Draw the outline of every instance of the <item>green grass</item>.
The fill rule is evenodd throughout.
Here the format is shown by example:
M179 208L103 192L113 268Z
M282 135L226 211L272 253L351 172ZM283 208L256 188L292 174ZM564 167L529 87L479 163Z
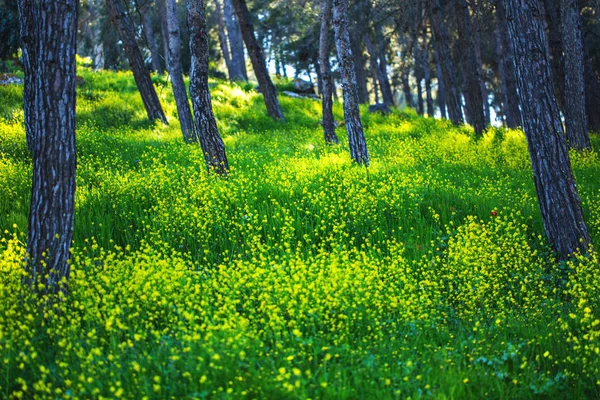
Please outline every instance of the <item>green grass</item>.
M600 276L597 257L577 257L563 264L554 260L543 235L524 135L516 130L492 129L478 141L469 128L454 128L448 122L421 118L409 109L386 116L362 113L372 162L368 170L350 161L344 129L337 130L342 146L325 146L320 125L320 102L280 97L288 123L277 123L268 118L261 97L248 86L212 81L213 104L231 165L231 176L225 180L206 174L200 147L183 143L169 86L154 77L170 126L149 124L131 74L79 69L87 84L78 89L76 212L71 280L68 299L54 304L60 311L44 314L40 304L21 285L32 165L24 137L21 88L0 86L0 398L332 398L592 398L600 396ZM596 151L571 156L593 241L600 242L600 161ZM341 104L334 104L335 119L343 120Z

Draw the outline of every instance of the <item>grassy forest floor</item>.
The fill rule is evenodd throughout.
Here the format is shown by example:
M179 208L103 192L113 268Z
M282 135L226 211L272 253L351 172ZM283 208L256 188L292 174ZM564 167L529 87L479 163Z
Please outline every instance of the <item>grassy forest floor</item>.
M367 170L351 163L343 127L337 130L342 146L326 146L321 134L319 101L280 97L288 123L275 123L267 117L260 95L246 87L214 80L212 91L214 107L231 166L231 176L225 180L206 174L200 146L183 144L169 85L157 77L159 95L172 125L149 125L131 74L79 70L86 83L78 89L77 140L78 162L74 246L68 299L55 304L58 312L45 312L21 285L32 167L24 136L21 86L0 87L0 398L9 398L321 398L360 399L413 398L600 398L600 276L597 257L578 257L569 262L555 262L543 234L524 135L520 131L493 129L477 141L470 129L396 110L389 116L362 113L372 162ZM595 243L600 244L600 161L597 151L571 155L587 220ZM341 105L335 104L336 119L343 119ZM593 137L594 150L600 147L600 139Z

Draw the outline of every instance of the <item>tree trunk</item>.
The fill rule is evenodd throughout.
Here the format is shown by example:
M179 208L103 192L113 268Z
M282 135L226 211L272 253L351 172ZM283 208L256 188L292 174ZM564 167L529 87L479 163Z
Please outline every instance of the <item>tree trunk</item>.
M402 70L401 77L402 87L405 100L406 104L407 107L414 108L414 105L412 93L410 88L409 79L409 72L407 67L406 67Z
M443 76L438 54L437 45L434 45L434 52L436 63L436 71L438 87L437 97L438 105L440 110L440 114L443 119L447 119L446 106L446 94Z
M338 144L339 140L335 132L335 124L332 110L333 106L332 91L332 81L329 57L329 49L332 14L332 0L324 0L321 21L320 35L319 62L321 74L322 86L322 112L323 116L322 121L324 132L324 136L326 144Z
M475 30L475 48L476 60L478 68L480 80L479 82L481 93L483 110L484 120L484 125L487 127L491 125L491 118L490 111L489 96L486 85L486 77L485 73L483 69L483 63L482 59L481 50L480 34L478 30Z
M363 55L363 50L361 44L361 36L355 38L352 36L350 36L351 42L351 47L350 49L355 56L354 62L358 99L359 97L359 104L364 104L369 102L369 96L367 84L367 76L365 68L365 63Z
M94 70L104 69L104 51L102 39L102 35L100 21L100 16L97 9L96 2L98 0L89 0L88 3L90 22L86 25L89 30L92 48L93 64Z
M241 27L243 38L251 60L255 74L259 83L260 90L263 95L268 114L274 119L285 121L285 118L279 103L277 95L277 90L270 77L267 69L263 52L256 38L252 21L252 17L249 11L245 0L233 0L233 4Z
M224 0L223 5L223 12L227 29L227 34L229 41L229 46L231 54L231 59L232 73L230 76L230 80L237 81L248 81L244 49L244 43L239 21L234 11L232 0Z
M220 0L215 0L216 13L218 29L218 34L219 42L228 73L229 80L235 80L232 78L234 74L231 63L232 63L227 36L226 33L223 14Z
M22 57L23 66L25 77L23 94L24 102L24 122L26 133L26 140L29 151L33 154L34 150L34 140L36 132L36 110L35 106L36 86L36 82L35 78L37 74L38 62L38 48L36 31L37 25L36 26L37 11L34 7L33 0L18 0Z
M158 119L167 125L167 120L157 95L156 91L149 74L145 66L143 57L137 44L131 20L125 13L122 7L121 0L106 0L107 5L113 23L121 40L137 85L150 121Z
M187 143L193 142L197 140L194 130L194 126L182 70L180 52L181 45L180 36L179 22L177 14L177 5L176 0L166 0L166 10L167 28L169 33L168 42L168 53L167 57L168 65L168 69L171 76L171 82L176 103L179 120L184 140Z
M340 69L344 101L344 113L346 126L348 134L349 146L352 159L359 164L368 166L369 162L369 158L366 141L359 111L359 100L353 54L351 48L350 38L347 19L348 11L348 0L333 0L333 21L335 41Z
M377 42L378 62L378 75L377 75L380 88L384 104L394 107L395 103L393 94L387 71L386 46L386 41L382 29L382 25L377 25L375 29Z
M373 89L375 97L375 104L379 103L378 87L378 83L379 79L378 74L379 73L378 68L377 56L373 45L367 33L364 36L364 42L367 48L369 55L369 59L373 80Z
M167 72L169 67L168 65L169 39L168 26L166 10L166 0L156 0L160 21L162 42L163 46L163 51Z
M586 112L588 120L588 129L600 134L600 107L598 106L600 103L600 81L598 76L593 69L589 51L584 45L585 57L585 62L584 66L585 78Z
M486 127L484 111L484 100L482 96L480 83L482 78L480 75L480 67L477 62L476 48L476 44L474 40L474 31L472 27L469 8L466 0L456 0L457 11L458 31L459 41L463 50L463 54L465 61L463 71L465 78L465 97L467 113L474 128L476 135L481 136Z
M428 48L429 44L427 38L427 31L426 28L423 32L423 37L422 56L421 61L424 74L425 87L426 97L427 113L429 117L434 117L434 109L432 93L431 86L431 72L429 58L429 53Z
M140 11L142 18L143 29L147 45L149 50L150 50L151 56L152 69L160 75L162 75L164 72L162 68L160 57L158 49L158 43L155 36L154 31L152 24L151 11L151 3L147 7L143 7Z
M584 55L579 7L577 0L561 0L561 27L563 43L569 43L564 48L564 69L565 73L564 98L564 108L566 136L570 147L579 151L591 148L585 105L584 66Z
M415 30L414 43L414 54L415 76L417 84L417 111L419 115L424 115L425 108L424 105L424 100L422 86L422 82L424 78L424 73L423 68L421 47L420 47L417 34Z
M563 48L561 31L560 30L561 26L559 6L560 0L543 0L543 4L545 12L546 22L545 26L547 27L548 35L548 40L547 45L550 51L552 72L553 82L560 109L563 109L564 103L564 71Z
M197 135L203 152L208 171L224 176L228 174L229 168L223 141L219 134L213 112L208 83L209 49L209 34L206 22L205 4L204 0L187 0L188 24L190 35L191 66L190 77L190 90L195 118Z
M587 252L591 243L570 163L558 106L552 81L550 60L540 7L538 0L503 0L506 8L509 34L511 40L523 115L524 124L541 214L550 243L562 259L578 250Z
M504 102L504 111L506 119L506 125L510 128L516 128L522 126L522 120L521 111L519 105L519 97L517 87L515 67L510 56L512 53L512 45L509 39L506 11L502 0L497 2L496 6L497 28L497 37L499 50L498 59L501 82L503 90Z
M450 42L439 0L432 0L431 18L434 34L434 38L438 51L446 93L446 99L450 120L456 125L464 123L461 107L461 103L460 92L456 83L456 78L450 50Z
M23 281L39 291L38 283L44 284L39 294L67 293L66 282L69 278L70 269L68 263L73 232L76 160L75 143L76 63L77 5L76 0L45 0L41 1L19 0L21 28L32 34L23 38L23 53L36 58L29 61L25 73L25 79L29 90L24 94L25 109L29 110L26 115L26 128L28 136L32 138L33 173L27 249L27 275Z

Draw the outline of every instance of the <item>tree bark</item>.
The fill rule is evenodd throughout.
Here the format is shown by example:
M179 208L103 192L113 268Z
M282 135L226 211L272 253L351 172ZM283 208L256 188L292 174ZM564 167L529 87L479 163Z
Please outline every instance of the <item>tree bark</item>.
M100 16L98 12L96 2L99 0L89 0L88 5L90 21L88 24L92 48L93 62L93 66L94 70L104 69L104 51L102 39L101 25L99 20Z
M417 84L417 113L420 115L424 115L425 110L423 92L422 86L422 82L424 78L424 73L422 59L422 54L417 32L415 30L413 55L415 68L414 72Z
M580 13L577 0L561 0L560 8L562 28L561 26L563 43L569 43L564 48L564 68L565 74L564 95L564 108L566 137L570 147L580 151L591 148L585 105L584 68L584 55Z
M324 138L326 143L338 144L339 140L335 132L335 126L333 112L332 85L333 87L329 58L329 49L332 14L332 0L324 0L321 21L320 35L319 62L321 74L322 86L322 121L324 132Z
M160 56L158 49L158 43L155 36L154 31L152 24L152 20L150 11L151 7L151 3L146 6L141 8L140 12L142 17L142 21L144 33L148 48L150 50L151 56L152 69L160 75L164 73L161 63Z
M591 243L570 163L558 106L552 81L550 59L547 49L547 41L538 0L503 0L506 7L509 34L513 51L513 58L517 73L518 86L523 111L524 129L526 133L538 200L546 232L550 242L560 258L565 258L577 250L587 252Z
M333 0L333 21L335 42L337 51L341 77L344 101L344 114L348 137L351 156L358 164L368 166L369 162L369 156L365 137L359 111L359 100L353 54L351 48L350 36L348 30L348 23L347 19L348 11L348 0Z
M176 0L166 0L166 7L165 11L167 23L167 28L169 33L168 40L168 50L167 59L168 69L171 76L171 82L182 132L184 141L188 143L197 141L191 112L182 70L180 52L181 44L179 24L177 13L177 5Z
M223 14L220 0L215 0L215 4L217 17L218 33L219 42L222 52L223 58L225 62L228 73L229 80L235 80L232 78L233 72L231 62L231 58L227 36L225 27Z
M481 67L478 65L476 51L476 44L474 40L474 32L471 21L469 7L466 0L456 0L459 41L463 50L465 60L463 72L465 77L465 96L467 112L477 136L481 136L486 127L484 111L484 100L482 96L480 83L482 78L480 74Z
M586 112L588 119L588 129L600 134L600 107L598 106L600 103L600 81L598 76L593 69L591 58L588 49L584 47L585 55L585 62L584 66L585 78Z
M377 25L375 28L377 42L378 62L377 64L378 68L378 80L384 104L391 106L395 105L394 97L393 94L387 71L386 46L386 41L382 29L382 25Z
M156 0L160 21L162 42L163 46L163 51L167 72L169 67L168 64L168 55L169 51L168 49L169 43L168 45L169 40L168 25L166 11L166 0Z
M378 73L379 73L378 68L379 70L375 49L368 35L369 34L365 34L363 39L365 44L367 48L367 52L369 53L369 60L373 79L372 84L375 97L375 104L379 104L378 85L379 80Z
M563 45L562 41L559 5L560 0L543 0L546 22L545 27L547 27L548 36L548 40L547 44L549 47L551 59L552 76L556 94L560 109L563 109L564 103L564 74Z
M438 105L440 110L440 114L443 119L447 119L446 106L446 93L445 88L442 71L439 58L437 46L434 42L434 53L436 64L436 71L438 87L437 98Z
M223 0L223 12L227 29L227 33L231 55L231 61L232 73L230 76L230 80L237 81L248 81L244 49L244 43L239 22L233 8L232 0Z
M41 294L67 293L66 282L69 278L70 269L68 263L73 232L76 158L75 145L76 63L77 6L76 0L19 0L21 29L28 29L23 39L23 53L28 56L25 78L28 89L24 97L27 136L31 138L33 165L32 191L29 220L27 252L27 275L23 281ZM36 285L42 283L43 288Z
M190 74L190 92L194 111L197 135L203 152L208 171L224 176L228 174L229 168L223 141L219 134L213 112L208 83L209 49L209 33L206 25L205 0L187 0L188 22L190 33L191 69Z
M351 52L355 55L354 64L357 88L357 92L359 99L359 104L364 104L369 102L369 95L367 83L367 76L365 68L365 61L363 55L363 49L361 45L362 37L360 36L356 38L350 34L351 46Z
M452 123L458 125L464 123L461 107L461 103L460 92L457 86L453 63L450 50L450 42L439 0L432 0L431 16L432 24L434 34L434 38L438 51L446 93L446 98L449 116Z
M278 100L277 90L269 75L266 65L263 51L256 38L252 18L247 6L246 0L233 0L233 4L242 30L242 35L252 63L255 74L259 83L260 90L263 95L268 114L274 119L285 121L285 118Z
M522 118L519 103L519 97L517 87L515 67L510 56L512 53L512 46L509 39L506 12L503 1L501 0L496 3L497 31L497 41L499 69L503 93L504 105L504 112L506 119L506 125L510 128L516 128L522 126Z
M402 70L401 77L402 87L405 100L406 104L407 107L414 108L414 105L412 93L410 88L409 79L409 72L407 67L406 67Z
M426 97L427 113L429 117L434 117L434 109L432 93L431 86L431 72L429 58L429 53L428 49L429 45L427 37L427 31L425 28L423 32L423 36L422 55L421 60L424 76Z
M153 121L157 119L161 120L164 124L168 123L149 74L145 66L143 57L136 41L132 23L130 18L124 11L122 7L121 0L106 0L107 5L113 23L121 40L137 85L143 101L149 120Z

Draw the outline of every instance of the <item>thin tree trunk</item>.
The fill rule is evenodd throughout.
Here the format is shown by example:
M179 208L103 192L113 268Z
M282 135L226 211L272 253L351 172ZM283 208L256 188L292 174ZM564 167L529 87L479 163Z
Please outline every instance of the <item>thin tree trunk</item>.
M496 3L497 30L498 44L501 50L498 59L499 64L504 73L501 77L504 97L504 107L506 119L506 125L510 128L516 128L522 126L522 120L521 111L519 105L519 97L517 87L515 67L511 59L512 49L512 45L509 39L507 22L506 17L506 12L503 1L501 0Z
M322 112L323 116L322 121L323 125L325 142L329 144L331 143L338 144L339 140L335 132L335 126L333 112L333 107L332 90L333 86L329 58L329 47L331 35L332 5L332 0L324 0L321 21L320 35L319 62L321 72L322 88Z
M122 7L121 0L107 0L106 2L110 12L111 19L121 40L137 85L150 121L158 119L167 125L167 120L157 95L156 91L149 74L145 66L142 55L136 41L131 20L125 13Z
M256 38L252 21L252 17L249 11L245 0L233 0L233 4L241 27L243 38L251 60L255 74L259 83L260 90L263 95L268 114L274 119L285 121L285 118L278 100L277 90L270 77L267 69L263 52Z
M229 47L224 21L220 0L215 0L216 14L217 18L218 34L219 43L222 51L223 58L225 62L228 73L229 80L235 80L231 77L233 76L233 71L231 63L232 62Z
M565 258L577 250L587 252L591 244L570 162L558 105L552 81L550 58L547 49L546 34L543 27L543 21L538 0L503 0L506 7L509 34L513 48L513 57L516 68L518 85L523 113L524 124L541 214L550 243L561 258Z
M379 103L378 87L378 83L379 79L378 74L379 73L378 68L377 56L373 45L367 33L364 36L364 42L367 48L369 55L369 59L373 80L373 89L375 97L375 104Z
M209 33L206 23L205 0L187 0L188 22L190 33L191 69L190 74L190 90L195 118L197 135L203 152L208 171L224 176L228 175L229 167L223 141L218 131L215 118L213 112L208 83L209 49Z
M151 54L152 69L160 75L162 75L164 72L162 68L160 57L158 49L158 44L154 32L150 10L151 5L149 3L147 7L143 7L140 11L142 18L143 29L147 44Z
M417 111L419 115L424 115L424 109L425 111L422 84L424 77L421 47L420 47L417 34L415 29L414 46L414 54L415 76L417 84Z
M434 117L434 109L432 93L431 86L431 72L429 58L429 53L428 49L429 45L427 35L427 29L424 29L423 34L422 59L421 59L424 76L426 97L427 113L429 117Z
M438 87L437 97L438 105L440 110L440 114L443 119L447 119L446 106L446 94L443 76L438 54L437 45L434 44L434 54L436 62L436 71Z
M570 147L579 151L591 148L585 105L584 55L579 7L577 0L561 0L560 6L562 27L561 27L563 43L569 43L564 48L564 69L565 73L564 98L564 109L566 132L566 137Z
M405 98L406 106L414 109L414 105L412 93L410 88L409 79L409 72L407 67L405 67L402 72L401 74L401 78L403 93Z
M487 127L491 125L491 118L490 111L489 96L486 85L486 76L483 68L483 64L481 52L481 48L480 35L479 30L475 29L475 52L479 75L480 79L479 83L481 92L483 111L484 121L484 125Z
M223 0L223 13L227 29L227 33L231 55L231 61L232 73L229 78L234 81L247 81L248 79L244 50L244 42L239 21L236 15L233 7L232 0Z
M459 24L458 31L459 40L465 56L465 60L463 72L465 77L465 89L464 93L466 102L467 113L477 135L481 136L486 127L484 111L484 100L482 96L480 83L482 78L480 75L480 67L477 62L476 48L470 15L470 11L466 0L456 0L457 12L457 20Z
M456 83L456 77L450 51L450 45L449 36L446 27L439 0L432 0L431 18L434 35L434 40L436 41L446 92L446 98L449 116L451 121L457 125L464 123L461 107L461 103L460 92Z
M100 21L99 22L100 16L97 9L96 2L98 0L89 0L88 5L90 21L87 25L90 31L90 36L92 48L93 62L93 66L94 70L104 69L104 52Z
M588 50L584 45L585 57L584 65L585 79L585 89L586 112L588 119L588 124L589 130L600 133L600 81L598 76L593 69L592 64L591 57Z
M359 111L359 101L353 53L352 53L347 19L348 11L348 0L333 0L333 23L335 40L342 82L342 86L344 99L344 113L348 137L351 156L358 164L369 166L369 158L366 141Z
M377 25L375 29L377 42L378 62L377 64L378 68L378 75L377 75L380 88L384 104L391 106L395 105L394 97L392 91L387 71L386 48L386 42L381 25Z
M163 51L166 69L169 70L168 62L169 44L168 21L167 23L166 5L165 0L156 0L157 7L159 15L160 21L162 42L163 46Z
M27 251L27 275L23 280L41 294L67 293L66 282L69 278L70 268L68 263L73 232L76 160L75 141L76 65L77 4L76 0L41 0L19 0L21 29L29 33L23 37L23 53L28 56L25 78L27 89L24 99L27 136L31 138L33 165L32 191L29 220ZM36 286L43 283L43 288Z
M177 5L176 0L166 0L166 12L167 26L169 34L168 41L168 56L167 54L168 67L171 77L171 82L176 103L179 120L184 140L187 143L193 142L197 140L194 130L194 126L182 70L180 52L181 45L179 23L177 12Z

